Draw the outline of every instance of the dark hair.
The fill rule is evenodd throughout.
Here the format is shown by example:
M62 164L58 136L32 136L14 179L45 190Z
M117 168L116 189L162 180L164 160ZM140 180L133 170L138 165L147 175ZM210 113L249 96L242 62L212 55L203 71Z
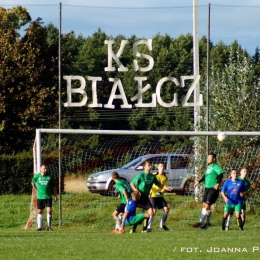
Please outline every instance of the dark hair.
M212 157L216 159L217 157L216 153L212 153L212 152L207 155L210 156L208 155L214 156Z
M151 161L147 160L143 162L142 164L143 168L146 164L151 163L149 162Z
M161 164L165 165L165 163L161 161L160 160L157 164L157 165Z
M111 173L111 177L114 179L119 179L120 178L118 172L115 171Z

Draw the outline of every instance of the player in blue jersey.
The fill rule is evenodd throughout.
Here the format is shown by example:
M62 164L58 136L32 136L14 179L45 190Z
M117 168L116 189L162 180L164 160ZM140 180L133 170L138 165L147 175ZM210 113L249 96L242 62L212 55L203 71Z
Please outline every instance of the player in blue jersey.
M236 217L239 225L239 229L243 231L243 225L241 217L241 210L244 199L243 198L248 192L248 190L246 186L244 181L237 178L239 172L235 169L231 169L231 179L226 180L222 188L221 193L222 196L226 204L225 203L224 214L222 224L222 230L228 230L228 228L226 225L227 218L235 212Z
M143 214L145 213L136 214L136 209L138 205L138 202L136 201L140 200L140 193L137 191L133 191L131 195L132 197L132 198L128 203L125 208L125 211L123 217L121 227L123 231L125 227L126 226L133 226L132 231L131 229L130 233L135 233L136 231L137 225L142 224L143 220L145 219L149 219L150 215L147 213Z

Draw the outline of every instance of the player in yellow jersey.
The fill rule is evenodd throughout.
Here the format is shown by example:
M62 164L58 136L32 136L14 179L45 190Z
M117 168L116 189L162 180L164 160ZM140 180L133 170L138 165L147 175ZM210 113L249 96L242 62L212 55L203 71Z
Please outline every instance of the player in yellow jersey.
M165 190L155 185L153 185L150 192L150 202L151 202L154 215L156 214L157 209L163 209L163 214L160 223L160 228L164 229L165 231L169 230L167 226L165 224L169 212L169 208L165 199L164 198L164 194ZM157 165L158 170L159 171L154 173L154 174L159 182L164 186L168 186L168 180L166 175L164 171L165 168L164 163L160 162Z

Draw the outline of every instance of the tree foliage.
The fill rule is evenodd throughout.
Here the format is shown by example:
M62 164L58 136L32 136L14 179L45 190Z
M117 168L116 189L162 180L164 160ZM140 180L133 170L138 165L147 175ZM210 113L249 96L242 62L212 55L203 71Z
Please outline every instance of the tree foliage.
M28 149L33 140L36 128L57 126L57 116L58 106L57 102L58 98L57 92L58 74L58 60L57 43L53 44L47 41L47 29L43 26L40 18L35 21L31 21L27 10L20 7L10 9L1 9L0 38L1 47L0 52L1 61L0 68L0 75L1 87L0 98L1 102L0 109L0 113L2 120L2 126L0 147L2 152L8 153ZM21 26L27 26L25 33L21 38L18 32Z
M216 67L213 62L210 89L210 97L209 102L210 106L210 130L215 131L227 130L230 131L258 131L260 125L259 121L260 115L260 103L259 99L260 89L259 84L254 71L252 60L248 54L241 47L236 41L228 47L228 59L222 68L217 65ZM248 145L259 141L257 137L251 138L250 139L241 137L239 138L228 138L227 143L234 145Z
M134 77L147 77L143 82L143 87L150 83L151 88L142 95L143 103L150 103L159 81L164 77L173 77L180 82L180 76L193 75L193 37L189 34L174 38L167 34L163 35L159 33L152 38L152 50L148 49L146 45L138 45L138 52L154 57L154 68L148 72L134 71L133 61L137 60L143 67L147 66L147 60L134 56L133 44L140 39L133 35L127 39L122 35L112 37L99 29L90 36L76 35L73 31L61 37L61 69L62 75L76 75L83 76L86 81L87 105L79 108L62 108L62 128L142 130L193 130L193 107L182 107L182 101L188 90L190 83L182 89L171 82L164 83L161 89L161 97L164 103L172 102L176 93L178 97L178 106L168 107L157 106L152 108L141 108L135 107L136 101L131 100L138 92L138 84ZM1 153L9 153L16 152L30 148L34 138L36 128L53 128L58 126L59 97L58 86L59 79L58 62L59 30L52 24L44 26L40 17L33 22L25 7L16 7L11 9L0 8L0 121L1 125L0 134L0 145ZM220 42L214 46L210 42L210 59L212 66L210 78L210 130L255 131L259 128L259 102L257 98L259 93L260 57L258 48L253 57L249 56L236 41L230 45ZM107 104L110 96L113 83L108 79L113 78L119 78L123 86L128 102L132 105L132 109L121 109L122 100L118 99L114 100L115 109L97 108L87 107L92 101L92 90L89 76L102 77L97 86L98 103ZM113 71L104 71L108 64L108 48L104 42L109 39L114 40L113 50L117 54L122 40L129 40L120 58L123 65L129 69L125 72ZM207 40L204 35L199 42L201 85L201 92L206 90L207 65ZM175 137L167 138L161 137L163 143L172 146L182 144L189 141L188 137ZM62 89L61 93L62 103L67 101L66 82L62 80ZM204 105L201 110L204 117L206 103L204 94ZM141 142L148 142L150 137L142 138ZM201 128L203 130L206 122L202 120ZM25 28L25 32L21 37L20 32ZM81 99L79 95L72 97L76 99ZM78 86L76 81L72 87ZM112 61L116 68L119 67Z

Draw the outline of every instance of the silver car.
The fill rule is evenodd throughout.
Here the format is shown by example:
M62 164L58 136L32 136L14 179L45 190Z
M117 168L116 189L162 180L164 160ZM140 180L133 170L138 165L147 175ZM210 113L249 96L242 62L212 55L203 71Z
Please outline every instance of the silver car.
M195 168L191 166L193 163L193 156L186 154L147 154L149 155L144 155L137 158L120 168L104 171L98 172L90 175L88 179L86 184L88 189L91 193L98 193L102 195L114 195L117 193L114 187L115 184L111 177L111 173L114 171L118 172L121 178L126 180L130 183L139 172L143 171L142 163L147 160L149 160L152 167L151 172L157 171L156 167L159 162L163 162L165 165L165 172L168 178L168 186L172 187L174 192L179 194L188 195L193 193L193 183L194 173L192 169Z

